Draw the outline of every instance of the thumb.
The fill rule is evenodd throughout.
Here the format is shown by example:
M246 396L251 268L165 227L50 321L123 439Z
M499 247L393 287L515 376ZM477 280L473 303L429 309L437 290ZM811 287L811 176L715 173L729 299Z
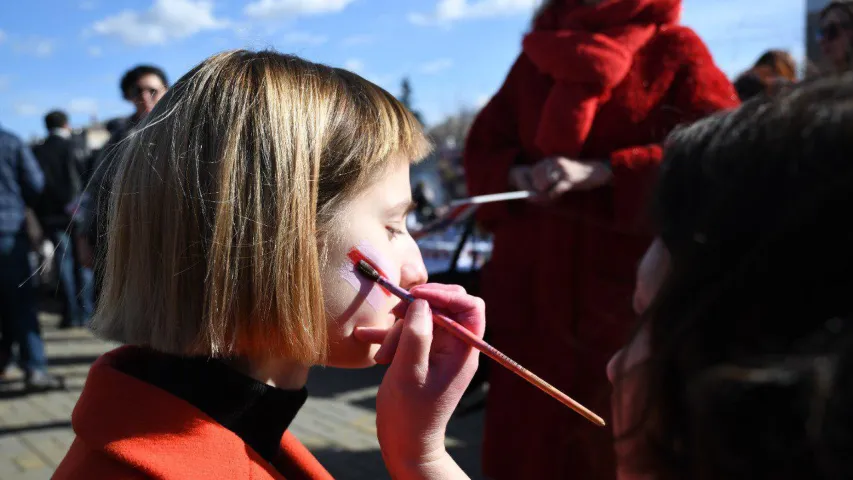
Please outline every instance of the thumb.
M419 299L414 301L408 309L404 323L399 345L392 364L407 367L415 366L420 368L415 368L413 372L421 381L425 381L426 377L429 355L433 334L433 328L432 315L428 303Z

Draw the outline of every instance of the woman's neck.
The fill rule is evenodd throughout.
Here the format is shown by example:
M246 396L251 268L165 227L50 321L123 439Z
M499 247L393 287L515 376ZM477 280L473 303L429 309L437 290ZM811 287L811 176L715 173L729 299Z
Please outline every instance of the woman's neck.
M298 390L304 387L307 381L309 366L284 359L275 359L257 360L244 357L230 359L225 361L227 365L245 375L276 388L287 390Z

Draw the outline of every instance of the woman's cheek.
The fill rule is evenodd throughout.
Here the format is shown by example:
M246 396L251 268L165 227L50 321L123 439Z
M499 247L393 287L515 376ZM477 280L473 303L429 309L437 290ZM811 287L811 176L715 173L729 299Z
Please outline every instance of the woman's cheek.
M363 240L349 248L346 258L339 267L337 273L344 283L350 286L356 297L356 301L362 301L372 308L376 313L387 313L396 302L389 292L359 272L357 266L359 261L364 260L390 281L395 284L399 282L399 268L394 268L393 263L368 241Z

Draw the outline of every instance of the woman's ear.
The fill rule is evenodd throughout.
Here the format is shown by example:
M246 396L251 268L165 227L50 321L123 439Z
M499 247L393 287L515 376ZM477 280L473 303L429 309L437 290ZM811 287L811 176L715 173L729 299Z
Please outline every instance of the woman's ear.
M656 237L645 253L640 262L638 267L635 288L633 298L633 307L636 314L641 315L648 307L654 299L658 292L669 270L670 261L670 257L669 253L660 237Z

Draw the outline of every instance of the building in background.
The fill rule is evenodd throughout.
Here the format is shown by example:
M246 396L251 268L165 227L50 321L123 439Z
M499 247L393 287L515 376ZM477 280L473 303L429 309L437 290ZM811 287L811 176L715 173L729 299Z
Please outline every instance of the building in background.
M817 33L819 25L819 13L825 6L829 4L830 0L806 0L806 24L805 41L806 55L807 59L806 64L806 75L810 74L812 69L820 66L821 53L817 40Z

